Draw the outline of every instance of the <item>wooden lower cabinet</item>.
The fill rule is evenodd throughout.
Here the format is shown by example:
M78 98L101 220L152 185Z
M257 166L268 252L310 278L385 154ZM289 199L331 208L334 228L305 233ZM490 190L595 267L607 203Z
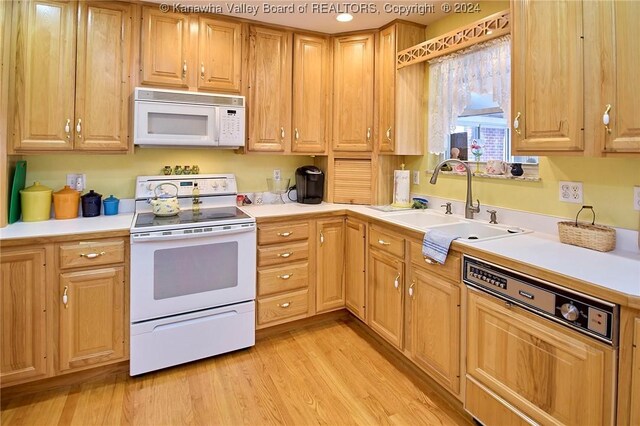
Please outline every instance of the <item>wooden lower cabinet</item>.
M317 233L317 264L316 268L317 272L316 287L316 312L320 313L332 310L344 308L345 304L344 263L344 218L334 219L318 220L316 225Z
M345 228L345 301L346 307L350 312L363 321L366 321L366 242L367 226L365 222L347 218Z
M631 399L630 416L630 423L635 425L640 424L640 317L634 319L634 331L632 357L632 375L631 394L630 401Z
M407 294L410 299L411 307L411 360L441 384L457 395L460 391L460 289L458 285L420 268L412 268L410 285Z
M372 249L369 253L368 260L368 323L371 328L393 345L401 349L403 344L403 311L404 265L403 261Z
M102 269L64 273L59 278L60 305L59 310L59 367L61 371L69 370L120 359L125 356L125 329L128 325L125 320L125 280L123 267L111 267Z
M614 349L589 338L516 307L507 307L498 299L469 290L467 301L467 376L485 386L504 402L503 406L510 405L536 422L544 424L587 425L611 425L614 419L616 353Z
M1 331L0 338L1 362L0 379L2 386L15 383L46 377L49 373L47 366L47 334L45 248L35 248L3 249L0 257L1 271L1 282L0 305Z

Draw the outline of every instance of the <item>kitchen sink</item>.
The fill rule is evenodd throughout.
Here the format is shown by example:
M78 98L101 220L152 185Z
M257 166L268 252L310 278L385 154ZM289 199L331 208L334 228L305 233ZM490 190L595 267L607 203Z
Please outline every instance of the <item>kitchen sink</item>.
M385 219L402 225L406 225L419 228L428 228L437 225L461 223L461 219L454 217L430 212L423 210L413 210L413 211L393 213L384 216Z
M462 222L433 227L433 228L441 232L454 235L458 237L458 239L467 242L478 242L496 238L508 237L531 232L533 232L516 227L511 227L496 225L492 225L475 222Z

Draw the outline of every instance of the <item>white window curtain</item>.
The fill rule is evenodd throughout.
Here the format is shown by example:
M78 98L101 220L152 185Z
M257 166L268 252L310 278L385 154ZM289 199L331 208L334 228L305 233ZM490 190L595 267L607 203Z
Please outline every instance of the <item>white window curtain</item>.
M491 94L494 101L501 107L509 123L510 101L510 36L506 36L477 45L461 53L456 53L429 61L429 109L428 142L429 152L435 154L445 153L448 137L455 129L455 123L457 118L469 104L472 92L480 94Z

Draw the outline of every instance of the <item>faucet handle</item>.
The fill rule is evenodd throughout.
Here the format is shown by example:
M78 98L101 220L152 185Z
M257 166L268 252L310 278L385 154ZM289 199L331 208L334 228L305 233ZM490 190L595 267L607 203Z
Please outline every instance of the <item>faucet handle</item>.
M441 205L441 207L445 207L445 214L451 215L452 214L452 210L451 209L452 205L451 202L447 202L446 204Z
M490 224L497 224L497 211L495 210L486 210L490 215Z

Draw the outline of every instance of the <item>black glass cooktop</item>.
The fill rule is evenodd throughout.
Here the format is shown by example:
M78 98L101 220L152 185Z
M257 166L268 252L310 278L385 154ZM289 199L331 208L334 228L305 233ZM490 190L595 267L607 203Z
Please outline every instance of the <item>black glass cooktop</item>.
M201 209L198 213L192 210L185 210L181 211L175 216L170 216L166 217L156 216L152 213L138 213L134 228L144 228L157 226L176 225L182 225L198 223L214 224L223 223L234 220L251 218L248 215L233 205L232 207L222 207Z

